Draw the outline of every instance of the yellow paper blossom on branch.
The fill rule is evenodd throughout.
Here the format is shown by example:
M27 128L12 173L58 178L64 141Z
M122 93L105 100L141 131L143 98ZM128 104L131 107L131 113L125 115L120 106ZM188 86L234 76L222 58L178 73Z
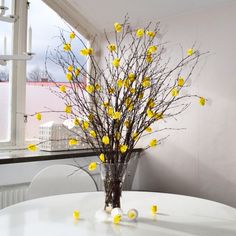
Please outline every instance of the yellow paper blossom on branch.
M135 80L135 74L134 73L130 73L129 72L128 77L131 83L132 82Z
M71 65L70 64L67 68L68 71L71 72L73 71L73 66Z
M91 94L92 93L94 92L94 86L92 85L87 85L86 87L86 91Z
M146 34L148 37L153 38L155 37L156 33L153 31L147 31Z
M114 216L113 219L113 223L115 224L119 224L121 220L121 215L118 214Z
M78 66L75 70L75 76L78 76L79 75L81 70L80 69Z
M79 211L75 210L73 213L73 216L74 220L79 220L80 216L80 215Z
M151 84L150 78L148 77L144 77L144 78L141 83L142 86L145 87L149 87Z
M136 141L139 137L137 132L134 132L132 135L133 140L135 140Z
M121 153L125 153L127 151L128 147L127 145L120 145L120 151Z
M102 152L99 156L99 159L103 162L105 162L105 156Z
M94 171L97 167L97 163L95 162L91 162L88 167L89 172L90 171Z
M189 48L187 51L187 55L189 56L193 55L194 51L192 48Z
M78 141L74 138L73 138L69 140L69 145L71 146L79 144L78 143Z
M177 83L179 87L183 87L184 83L184 79L181 77L179 77Z
M75 37L75 33L73 32L71 32L69 36L71 38L69 39L74 39Z
M149 52L151 54L156 52L157 50L157 46L153 45L151 47L150 45L147 51L149 55Z
M63 46L64 51L70 51L71 49L71 44L69 43L65 43Z
M117 68L120 66L120 59L119 58L115 58L112 62L112 65Z
M80 49L80 54L83 56L87 56L93 54L93 48L85 48L81 50Z
M199 99L199 104L202 106L204 106L206 102L205 98L201 97Z
M64 93L66 92L66 86L65 85L61 85L59 88L60 91Z
M114 22L114 28L116 32L120 32L122 29L122 28L121 24L120 24L116 22L115 24Z
M145 131L150 133L151 131L152 133L152 128L150 126L146 128Z
M175 97L179 94L179 92L177 88L173 88L171 92L171 94L174 98Z
M95 131L93 130L92 130L89 132L91 137L96 138L97 135Z
M42 118L42 117L41 113L36 113L35 118L40 121Z
M146 56L146 60L148 63L152 63L153 61L152 54L148 53Z
M158 210L157 205L152 205L151 208L151 212L152 214L156 214L157 212L157 208Z
M67 73L66 75L66 79L70 82L72 81L72 77L73 78L71 73Z
M115 120L122 118L121 117L121 113L116 111L116 112L113 113L113 117L111 117Z
M106 145L108 145L110 141L109 137L107 136L103 136L102 138L102 142Z
M95 89L98 91L102 90L101 89L101 85L97 83L95 85Z
M77 126L80 124L80 120L77 118L76 117L73 121L74 125Z
M110 52L116 51L116 45L114 44L109 44L107 47Z
M70 105L66 105L65 109L63 110L67 113L72 113L72 106Z
M87 121L83 121L82 124L82 128L83 130L87 130L89 126L89 122Z
M120 89L123 85L123 80L122 79L118 79L117 82L118 89L119 87Z
M140 38L144 35L144 29L141 28L136 31L136 35L139 39Z
M154 112L150 109L148 107L147 111L147 115L150 119L151 118L154 116Z
M37 146L34 144L29 144L27 147L28 150L33 152L37 151Z
M149 142L149 146L152 147L153 147L157 146L157 142L158 144L157 139L153 139Z

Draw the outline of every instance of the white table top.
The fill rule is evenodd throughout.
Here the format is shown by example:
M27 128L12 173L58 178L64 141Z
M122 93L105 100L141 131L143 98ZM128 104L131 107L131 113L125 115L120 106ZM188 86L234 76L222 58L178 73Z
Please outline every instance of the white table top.
M205 236L236 236L236 209L222 204L202 199L178 195L170 194L146 192L124 192L122 198L122 208L124 212L132 208L136 208L139 212L139 219L135 222L128 221L124 216L119 226L109 222L100 222L95 217L96 211L103 208L104 192L96 192L94 193L82 193L61 195L27 201L4 209L0 211L0 236L75 236L105 236L109 235L142 236L177 236L175 235L184 236L190 235ZM150 210L151 206L157 204L159 209L157 216L152 216ZM76 222L73 218L73 210L79 210L80 214L80 219Z

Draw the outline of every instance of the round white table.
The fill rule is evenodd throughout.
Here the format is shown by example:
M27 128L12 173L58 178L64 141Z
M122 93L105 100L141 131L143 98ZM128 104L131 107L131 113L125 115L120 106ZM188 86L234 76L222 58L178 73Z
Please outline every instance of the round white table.
M147 192L123 192L122 201L122 208L125 213L131 208L136 208L139 212L139 219L135 222L131 222L124 216L118 226L109 221L105 222L98 221L95 216L96 211L103 208L104 196L104 192L96 192L92 193L84 193L60 195L31 200L11 206L0 211L0 236L79 236L105 236L109 235L142 236L174 236L178 235L187 236L236 236L236 209L219 203L192 197L170 194ZM73 218L73 210L79 210L80 214L80 218L77 222ZM150 210L152 205L158 205L158 212L154 217Z

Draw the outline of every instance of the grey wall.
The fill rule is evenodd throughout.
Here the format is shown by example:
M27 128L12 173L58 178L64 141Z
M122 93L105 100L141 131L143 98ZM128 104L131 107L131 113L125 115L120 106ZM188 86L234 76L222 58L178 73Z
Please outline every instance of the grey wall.
M186 131L170 132L171 136L166 142L154 149L150 149L144 153L139 166L134 185L134 189L176 193L190 195L218 201L236 207L236 147L235 143L236 125L236 35L235 27L236 16L236 3L222 8L217 8L192 14L179 16L161 23L166 32L165 36L167 40L176 44L180 43L185 49L191 46L192 42L196 41L202 51L208 50L211 52L207 59L203 60L197 74L192 81L192 91L208 98L209 101L205 107L200 107L197 102L193 101L191 108L179 117L177 122L169 122L167 126L181 127L185 127ZM144 141L148 142L148 138Z

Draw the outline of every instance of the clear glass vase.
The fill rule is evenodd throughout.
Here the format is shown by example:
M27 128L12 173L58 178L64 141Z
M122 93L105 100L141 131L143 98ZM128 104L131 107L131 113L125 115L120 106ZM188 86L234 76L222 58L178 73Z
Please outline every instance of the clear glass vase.
M104 185L105 199L105 203L104 210L108 211L108 212L112 210L114 208L121 208L120 197L121 199L123 183L124 182L127 169L127 163L111 163L113 164L107 163L103 163L100 165L101 177Z

